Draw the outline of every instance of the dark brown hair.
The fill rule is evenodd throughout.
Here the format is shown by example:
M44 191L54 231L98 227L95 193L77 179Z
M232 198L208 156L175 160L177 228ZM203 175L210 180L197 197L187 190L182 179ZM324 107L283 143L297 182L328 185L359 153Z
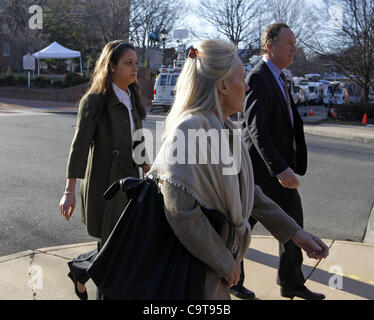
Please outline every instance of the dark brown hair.
M104 98L114 94L114 91L112 85L113 81L112 78L112 74L110 70L110 63L117 65L124 53L128 50L132 50L136 51L134 46L122 40L117 40L107 43L103 49L99 58L96 63L94 71L90 81L89 87L85 95L86 96L92 93L102 94ZM144 119L146 115L146 111L141 98L140 87L136 79L135 82L129 85L128 87L134 97L135 107L138 111L142 119Z
M278 22L270 25L266 28L265 32L262 34L261 39L261 54L265 54L267 53L266 48L266 44L268 43L272 43L272 44L277 42L279 34L280 34L282 28L286 28L290 29L288 25L282 22Z

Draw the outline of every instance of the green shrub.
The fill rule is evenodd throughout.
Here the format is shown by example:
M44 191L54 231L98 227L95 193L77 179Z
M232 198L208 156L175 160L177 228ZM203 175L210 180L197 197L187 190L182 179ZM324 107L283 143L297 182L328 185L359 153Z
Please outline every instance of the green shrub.
M52 87L55 88L63 88L64 86L64 81L60 80L56 80L58 81L54 81L52 84Z
M344 121L362 121L362 119L365 113L367 114L368 119L374 119L374 104L366 103L356 103L352 104L347 104L335 106L337 118L338 118Z
M33 84L36 86L43 88L50 86L51 83L50 80L49 80L42 76L38 76L33 79Z
M17 79L17 85L22 86L27 86L28 84L28 78L25 76L19 76Z
M86 83L90 80L89 79L76 73L68 73L65 78L64 83L65 81L65 87L75 86L81 84Z
M5 85L10 86L15 86L17 85L17 81L16 77L12 74L8 74L10 75L5 76Z

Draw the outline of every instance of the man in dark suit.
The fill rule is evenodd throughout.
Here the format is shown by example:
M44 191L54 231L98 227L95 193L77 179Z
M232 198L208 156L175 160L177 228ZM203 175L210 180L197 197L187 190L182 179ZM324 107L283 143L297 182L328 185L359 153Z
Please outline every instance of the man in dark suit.
M275 202L303 228L303 211L300 197L297 189L300 183L296 175L305 175L307 167L307 153L302 120L293 101L286 78L282 70L292 64L296 48L296 39L293 33L285 23L277 23L269 26L261 37L262 53L264 54L261 60L247 76L249 87L244 107L243 136L248 144L251 157L256 185L260 185L264 193ZM292 240L280 246L279 253L280 257L277 282L281 287L281 295L285 297L292 297L297 296L306 299L317 300L324 299L324 295L312 292L305 287L305 279L301 269L303 258L301 250ZM244 273L238 286L233 288L232 293L240 297L240 293L245 293L247 289L243 287ZM256 222L252 217L250 221L252 227Z

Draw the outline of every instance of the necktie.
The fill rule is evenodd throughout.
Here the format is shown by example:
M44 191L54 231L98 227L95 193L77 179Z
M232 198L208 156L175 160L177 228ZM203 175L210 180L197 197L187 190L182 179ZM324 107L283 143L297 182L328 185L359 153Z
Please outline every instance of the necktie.
M291 108L290 101L288 87L287 79L284 73L282 71L281 73L281 77L283 81L284 90L286 99L286 103L288 108L291 124L292 122L292 127L293 125L292 111ZM294 137L293 140L293 148L296 152L296 142Z

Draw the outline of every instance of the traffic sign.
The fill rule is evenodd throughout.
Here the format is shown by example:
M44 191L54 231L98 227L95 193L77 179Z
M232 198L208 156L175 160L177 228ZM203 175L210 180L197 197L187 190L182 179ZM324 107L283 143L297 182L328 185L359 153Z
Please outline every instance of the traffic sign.
M27 55L23 56L23 69L26 70L35 70L35 59L29 52Z

